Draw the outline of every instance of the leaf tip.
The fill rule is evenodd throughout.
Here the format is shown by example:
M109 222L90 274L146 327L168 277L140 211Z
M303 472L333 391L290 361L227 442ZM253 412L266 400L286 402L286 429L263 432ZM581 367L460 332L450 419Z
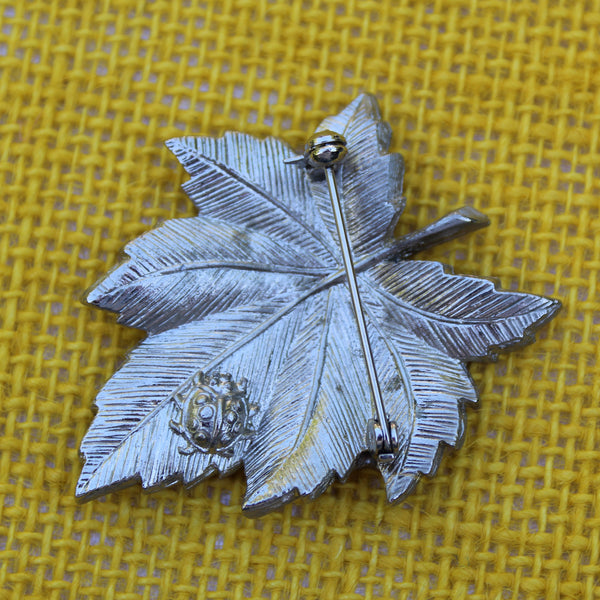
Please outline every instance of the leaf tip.
M93 305L99 305L100 301L102 295L99 289L99 286L94 286L87 291L84 295L82 300L84 304Z
M171 138L165 141L165 145L173 154L188 173L193 175L201 156L198 150L196 138L188 136L186 137L181 137Z
M84 478L86 477L82 476L78 480L75 491L75 496L76 500L83 503L91 500L96 497L100 495L99 490L94 489L90 489L89 482L90 484L89 478Z
M164 143L167 148L176 155L179 150L180 150L182 146L181 142L181 138L177 137L175 138L171 138L167 139Z
M536 337L536 331L549 323L558 313L562 308L562 302L559 300L554 298L543 296L536 296L540 302L540 305L537 311L535 311L536 317L525 331L522 339L520 345L527 345L535 341Z
M563 306L562 302L560 300L553 298L548 298L549 302L548 313L548 320L553 318L562 310Z
M379 114L379 106L378 101L375 95L369 92L362 92L351 102L350 106L354 106L355 108L360 105L368 108L375 113Z
M450 214L454 214L459 218L463 219L464 223L478 229L489 226L491 222L488 216L471 206L464 206Z
M402 500L413 492L420 478L420 475L403 475L394 479L386 485L386 495L389 502L396 504Z
M106 277L97 282L93 285L84 291L84 292L80 297L80 301L82 304L87 306L102 307L102 300L104 296L105 289L105 283Z
M262 516L290 502L299 496L297 489L293 489L278 495L274 495L272 489L266 485L263 486L246 495L242 508L243 512L248 516L253 518Z

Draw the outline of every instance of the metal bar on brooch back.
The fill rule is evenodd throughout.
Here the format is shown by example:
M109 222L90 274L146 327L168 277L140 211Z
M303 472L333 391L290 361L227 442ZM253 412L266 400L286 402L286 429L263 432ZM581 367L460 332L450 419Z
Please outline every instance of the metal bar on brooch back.
M305 149L305 160L311 167L324 169L333 213L335 221L350 296L368 376L376 417L369 422L368 437L370 446L380 462L384 463L393 461L398 451L397 424L389 419L386 412L372 349L357 281L351 244L343 214L342 202L336 180L335 170L343 161L347 154L346 141L341 134L327 130L315 133L307 142Z

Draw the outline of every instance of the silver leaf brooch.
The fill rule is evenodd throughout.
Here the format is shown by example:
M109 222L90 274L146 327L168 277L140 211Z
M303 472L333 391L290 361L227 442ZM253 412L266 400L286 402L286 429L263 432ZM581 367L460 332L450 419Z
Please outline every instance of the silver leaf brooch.
M84 500L138 481L149 490L179 482L189 487L214 474L224 476L243 466L248 484L243 509L255 517L300 496L318 497L337 478L344 480L355 468L369 466L381 471L390 502L397 502L411 492L422 474L432 475L439 465L442 444L457 446L464 433L464 404L477 401L477 394L465 364L493 359L499 351L533 342L535 330L550 320L561 307L557 299L499 290L491 281L458 275L438 262L405 259L422 250L486 226L489 220L472 208L462 208L417 231L398 239L392 234L405 203L402 191L404 166L401 154L388 153L392 129L381 117L375 97L362 94L337 115L324 119L300 156L278 138L257 139L243 133L227 133L219 139L186 136L166 142L191 177L182 187L198 209L198 217L169 220L125 246L126 260L87 293L87 303L118 313L120 323L147 331L148 335L97 395L98 412L80 447L84 462L76 493Z

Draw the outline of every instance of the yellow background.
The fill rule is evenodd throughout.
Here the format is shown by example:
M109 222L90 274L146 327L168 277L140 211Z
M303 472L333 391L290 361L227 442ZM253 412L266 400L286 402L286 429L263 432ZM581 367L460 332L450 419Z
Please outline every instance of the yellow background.
M0 599L239 599L244 598L354 600L365 598L432 599L591 599L600 597L600 370L598 365L600 237L600 0L395 0L261 0L0 0L0 320ZM471 366L481 394L480 407L469 410L465 446L447 454L436 478L422 480L415 494L398 506L387 506L381 482L374 472L360 472L311 503L301 502L254 521L240 515L243 474L145 496L136 486L80 506L73 497L80 466L77 447L92 418L93 396L143 334L116 325L114 316L80 305L81 293L118 261L120 247L164 219L194 214L180 187L185 173L161 142L181 134L218 135L228 129L281 137L298 147L323 116L339 110L361 91L375 92L394 131L393 148L406 156L408 206L398 231L404 234L463 204L476 207L492 219L488 229L421 255L451 263L457 272L499 277L503 287L556 296L565 308L534 344L490 364Z

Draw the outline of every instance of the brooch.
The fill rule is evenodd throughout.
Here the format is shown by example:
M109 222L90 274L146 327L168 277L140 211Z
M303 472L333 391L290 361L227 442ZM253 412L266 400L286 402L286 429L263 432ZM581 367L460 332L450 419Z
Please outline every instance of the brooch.
M96 401L98 412L80 447L85 461L77 488L78 497L91 498L139 480L145 489L180 483L190 486L213 474L225 475L243 466L248 483L243 509L252 515L260 515L300 496L318 497L337 478L344 479L357 467L370 466L380 470L391 503L408 495L422 474L433 474L439 463L441 446L460 444L464 427L463 405L478 399L465 363L493 359L498 351L532 342L535 330L550 320L561 306L555 299L500 290L490 281L455 274L441 263L406 259L424 249L488 225L487 219L472 208L459 209L420 230L398 239L392 233L406 201L402 194L403 160L400 154L388 152L392 130L381 118L375 97L362 94L340 113L324 120L299 156L280 140L227 132L222 138L182 137L166 142L191 177L182 187L198 209L197 217L170 220L124 247L128 260L113 270L87 294L87 303L119 313L119 322L149 333L100 392Z

